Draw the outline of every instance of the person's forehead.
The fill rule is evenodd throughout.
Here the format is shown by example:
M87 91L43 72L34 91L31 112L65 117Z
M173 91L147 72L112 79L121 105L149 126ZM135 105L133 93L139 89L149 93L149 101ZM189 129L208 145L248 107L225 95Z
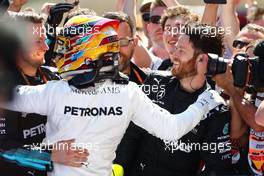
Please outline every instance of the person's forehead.
M168 18L165 24L166 25L176 25L174 26L184 25L186 22L185 18L184 18L180 16L174 16L176 17Z
M119 36L124 37L131 36L132 34L129 24L125 22L121 22L119 23L118 32L118 36L121 37Z
M264 35L259 32L255 31L250 31L246 29L247 30L243 30L238 34L237 39L238 39L242 41L249 42L254 40L263 39L264 37Z

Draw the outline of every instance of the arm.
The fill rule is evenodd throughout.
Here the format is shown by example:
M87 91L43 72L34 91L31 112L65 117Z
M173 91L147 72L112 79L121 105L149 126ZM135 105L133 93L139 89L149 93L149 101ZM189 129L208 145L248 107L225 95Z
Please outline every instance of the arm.
M35 86L18 86L16 89L15 95L15 99L9 104L4 107L7 109L20 112L33 113L44 115L48 115L49 112L51 112L55 105L55 103L56 99L54 99L55 95L54 91L53 91L55 87L52 80L52 82L49 82L46 84ZM58 83L57 86L59 86Z
M255 115L255 119L256 123L264 128L264 101L262 101L262 102L258 108L256 114Z
M149 68L151 66L152 60L151 55L147 49L148 48L144 47L142 42L139 38L137 45L135 47L133 58L133 62L138 66L142 68Z
M49 83L37 86L25 86L17 87L16 95L15 100L7 107L10 109L23 112L32 113L36 113L45 115L54 110L51 109L55 106L54 102L56 101L54 90L55 87L60 86L59 84L54 84L51 82L47 82ZM73 149L71 148L61 149L57 147L60 146L60 143L65 143L69 146L75 140L69 140L65 141L60 141L54 145L58 148L48 148L44 147L42 150L51 152L51 158L54 162L75 167L82 167L80 162L84 162L87 160L88 152L86 149ZM8 127L12 126L11 127L6 135L0 135L0 144L2 149L7 149L14 148L13 151L18 150L24 145L19 143L19 139L14 137L16 130L19 126L15 120L11 115L6 118L6 122L10 122ZM34 151L30 148L33 146L29 146L28 153L36 154L39 152L38 156L40 157L47 154L41 154L41 151ZM32 161L28 161L28 162L24 164L28 164ZM30 165L26 165L27 167L31 167ZM21 116L16 118L20 118L23 116L19 115ZM22 134L16 134L19 136Z
M252 128L256 131L263 131L264 129L264 127L262 127L255 122L255 120L254 116L257 110L257 108L249 102L243 100L243 95L235 88L231 86L230 87L228 91L233 100L234 104L234 105L241 115L241 116L246 123Z
M135 48L133 57L133 61L140 67L142 67L146 68L150 67L152 59L151 60L151 56L146 47L144 47L139 37L139 40L136 45ZM128 15L131 19L133 22L134 26L133 30L136 31L136 23L137 25L136 16L136 6L137 0L118 0L117 3L117 11L122 11Z
M120 11L122 11L128 15L131 19L132 20L134 25L134 29L132 30L136 31L136 23L137 25L136 18L136 6L137 0L118 0L117 3L116 7L117 9L115 10Z
M242 118L238 111L234 105L234 103L232 99L230 101L231 118L230 137L232 139L240 139L247 131L248 127Z
M135 87L133 96L131 97L132 113L133 117L132 119L135 124L143 128L149 132L149 133L162 139L169 140L176 140L180 138L187 133L196 126L203 117L205 115L212 109L217 106L221 99L221 103L223 102L218 93L211 91L207 91L200 95L196 103L190 105L188 109L182 113L175 115L170 114L169 112L161 108L157 105L152 102L138 87Z
M136 30L136 26L137 22L136 17L137 15L136 14L137 10L136 12L136 6L137 0L125 0L124 5L123 12L125 12L129 17L130 15L131 20L133 21L134 27L134 33Z
M23 5L27 3L27 0L13 0L13 1L10 5L8 9L8 11L17 12L19 12L21 9Z
M178 6L180 5L178 1L176 0L162 0L167 7Z
M122 10L124 7L124 0L117 0L116 7L116 11L122 11Z
M235 8L236 2L235 0L228 0L226 5L224 5L222 6L221 19L223 26L226 32L225 37L226 42L227 40L227 45L229 48L233 48L233 42L235 39L240 30L240 27L238 17L237 17Z
M216 24L217 12L218 8L218 4L206 4L205 7L203 15L202 20L201 22L205 24L207 24L211 26L215 26Z
M264 127L262 127L255 122L255 115L257 108L249 102L243 100L244 98L244 93L238 90L233 84L233 77L231 71L231 65L228 65L228 68L225 74L222 74L216 75L214 79L215 79L218 86L222 88L229 94L233 101L233 103L235 107L239 113L241 118L245 121L245 123L256 131L263 131L264 129Z

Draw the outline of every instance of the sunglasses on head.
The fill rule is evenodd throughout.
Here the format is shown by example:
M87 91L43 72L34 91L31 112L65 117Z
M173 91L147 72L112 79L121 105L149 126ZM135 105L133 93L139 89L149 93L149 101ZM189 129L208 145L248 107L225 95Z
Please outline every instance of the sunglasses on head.
M247 42L239 40L234 40L233 44L233 48L240 49L244 48L245 47L251 43L249 42Z
M161 16L155 15L151 16L150 17L150 22L156 24L160 24L160 22Z
M120 38L119 41L119 46L121 47L128 46L131 40L132 41L135 39L131 38Z
M146 12L142 14L142 18L144 22L150 22L150 12Z

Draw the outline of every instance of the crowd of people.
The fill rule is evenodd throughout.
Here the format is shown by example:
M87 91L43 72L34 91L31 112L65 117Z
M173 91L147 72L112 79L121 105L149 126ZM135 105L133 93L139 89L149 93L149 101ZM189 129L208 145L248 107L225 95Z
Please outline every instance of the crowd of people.
M225 3L218 1L204 4L204 13L200 16L176 0L143 0L139 8L136 0L116 0L116 8L109 12L104 12L101 16L97 15L96 10L81 6L79 0L66 0L62 3L44 3L40 13L27 6L27 0L1 1L0 16L0 171L0 175L17 176L59 176L64 175L75 176L100 176L104 175L121 176L149 176L242 175L264 176L264 8L252 0L247 0L246 23L242 21L236 10L241 0L229 0Z

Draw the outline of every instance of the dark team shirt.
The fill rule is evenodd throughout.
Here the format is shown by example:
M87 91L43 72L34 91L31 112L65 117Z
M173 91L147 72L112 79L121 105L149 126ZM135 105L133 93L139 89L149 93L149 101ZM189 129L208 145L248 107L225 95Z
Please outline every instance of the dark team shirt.
M204 175L216 174L217 175L232 175L234 172L231 163L231 145L229 142L229 134L230 112L227 106L222 105L210 112L209 117L202 121L190 132L177 141L163 141L149 134L139 127L132 123L130 125L116 151L116 158L114 162L123 166L126 176L134 176L138 175L151 176L169 176L196 175L201 168L202 163L205 163L205 169L203 172ZM142 90L148 95L151 100L171 113L180 113L186 110L188 106L194 103L198 97L209 85L204 85L201 89L193 93L188 93L182 89L178 80L174 78L161 76L152 73L145 81Z
M130 70L129 81L135 82L135 83L139 85L143 84L145 80L147 77L146 73L144 72L139 68L132 62L130 62Z
M163 60L161 64L158 68L158 70L170 70L173 64L172 63L170 59L165 59L167 60Z

